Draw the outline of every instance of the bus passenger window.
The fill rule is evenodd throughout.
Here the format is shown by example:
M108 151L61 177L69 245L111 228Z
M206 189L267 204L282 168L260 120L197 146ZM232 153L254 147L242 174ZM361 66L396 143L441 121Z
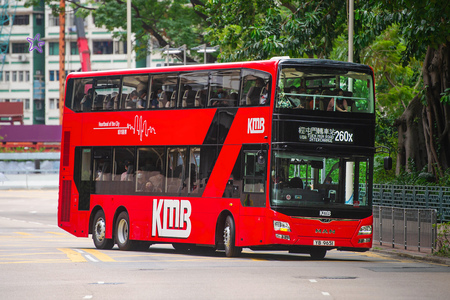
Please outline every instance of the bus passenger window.
M208 102L208 106L221 107L236 107L240 82L240 70L223 70L219 71L211 72L210 89L209 99Z
M179 195L187 192L187 186L186 182L187 176L186 177L187 163L187 154L186 156L187 148L168 148L167 151L166 176L166 193Z
M116 95L118 94L120 85L120 77L101 77L94 80L94 95L92 103L92 110L96 111L100 111L113 110L114 104L113 94Z
M266 162L260 159L260 156L265 154L261 151L246 151L244 157L244 192L249 193L264 193L265 189L265 172Z
M243 70L243 79L240 105L244 106L265 105L269 104L270 100L270 88L271 78L270 74L265 73L260 71L250 70Z
M121 109L144 109L148 107L149 75L133 75L131 76L124 76L122 83L122 98Z
M136 192L144 192L151 193L162 194L163 190L164 182L164 147L143 147L137 149L137 155L138 159L137 164L138 169L136 187Z
M157 93L156 97L154 98L152 103L152 107L159 108L171 108L176 107L178 100L179 93L178 92L178 77L176 73L169 73L167 74L160 74L152 76L152 91Z

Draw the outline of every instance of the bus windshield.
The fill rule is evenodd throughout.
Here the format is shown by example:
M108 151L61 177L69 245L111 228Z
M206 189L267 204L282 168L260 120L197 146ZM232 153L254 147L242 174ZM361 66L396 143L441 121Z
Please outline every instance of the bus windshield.
M305 155L289 151L277 151L273 153L271 173L272 180L271 191L271 206L286 207L304 207L349 208L370 207L371 203L368 191L371 179L370 175L371 161L369 157L355 156Z
M283 66L278 81L276 108L283 111L306 110L312 110L334 112L347 112L370 113L374 113L373 83L371 75L358 71L314 67L288 66Z

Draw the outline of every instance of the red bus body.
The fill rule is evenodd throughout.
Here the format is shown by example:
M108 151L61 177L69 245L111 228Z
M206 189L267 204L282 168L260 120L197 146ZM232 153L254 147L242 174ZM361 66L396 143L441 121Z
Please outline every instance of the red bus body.
M371 195L366 196L368 203L363 215L350 213L347 218L343 212L336 217L333 209L318 209L316 216L305 207L305 214L287 213L288 207L271 203L271 190L275 189L272 177L275 159L289 164L290 169L302 171L306 165L306 181L318 183L318 179L309 178L312 172L325 174L325 167L313 163L313 159L305 165L294 159L286 159L281 152L276 157L271 151L275 149L275 139L280 144L281 138L275 138L274 115L277 94L281 89L276 87L280 79L280 60L256 62L191 66L153 69L140 69L104 72L72 73L67 78L68 82L83 78L92 78L128 76L140 74L152 75L166 73L203 72L226 70L258 70L270 75L270 104L254 106L240 105L234 108L219 108L205 105L193 108L181 107L181 96L178 108L151 108L147 103L145 109L117 109L82 112L70 107L69 98L77 92L66 83L66 102L63 119L58 220L59 227L78 237L87 237L94 229L94 216L99 210L104 212L104 237L114 242L118 216L123 211L127 212L129 219L129 240L153 243L182 243L223 248L223 231L227 217L231 217L234 222L234 246L256 249L282 249L300 253L314 253L315 249L367 251L372 245L372 234ZM221 136L220 122L225 122L227 114L231 116L222 142L209 142L218 146L214 166L203 186L200 194L193 194L200 185L191 185L190 190L182 194L149 192L115 193L113 188L125 183L111 181L107 183L103 193L91 173L89 181L90 186L96 186L95 191L83 197L76 182L77 171L77 158L89 152L92 158L90 170L95 173L95 147L133 147L137 161L141 147L164 147L166 155L177 147L185 147L186 157L188 151L195 152L192 147L204 145L211 133L212 124L217 124L217 136ZM233 176L238 157L247 171L246 159L262 154L265 155L265 173L261 183L263 192L245 194L243 185L233 186ZM374 121L367 126L371 140L360 152L366 152L370 162L373 157ZM261 147L265 150L254 149L251 155L245 156L244 150L249 144L251 149ZM356 211L363 210L357 200L348 208ZM274 228L275 221L288 223L288 227ZM232 191L238 193L240 197L224 196L231 187ZM358 137L355 129L347 130L352 139ZM117 89L124 102L125 86ZM370 231L360 234L362 226L370 226ZM280 124L289 118L280 113ZM369 180L367 193L371 193L371 174ZM333 193L329 193L323 200L329 202ZM311 152L320 151L319 142ZM88 198L88 203L81 204L82 199ZM371 169L364 161L368 174ZM251 188L257 189L258 184L252 184ZM112 83L110 90L118 88ZM353 140L353 149L358 146ZM299 194L296 199L306 197ZM112 164L116 163L112 154ZM137 187L137 179L132 183ZM209 91L213 90L210 82ZM285 125L277 125L279 129Z

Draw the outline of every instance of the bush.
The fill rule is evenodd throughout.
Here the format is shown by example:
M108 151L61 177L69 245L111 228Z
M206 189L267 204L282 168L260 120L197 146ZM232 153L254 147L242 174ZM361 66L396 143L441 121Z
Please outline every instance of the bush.
M443 223L438 225L437 228L438 233L437 235L436 246L436 250L435 255L450 257L450 222L446 222L448 223Z

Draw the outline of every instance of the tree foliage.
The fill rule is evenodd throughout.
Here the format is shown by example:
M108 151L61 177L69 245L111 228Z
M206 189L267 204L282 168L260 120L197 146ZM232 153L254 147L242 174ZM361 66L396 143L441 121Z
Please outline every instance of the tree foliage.
M205 16L193 9L197 5L203 5L200 1L190 0L132 0L132 31L136 37L133 43L133 47L138 50L138 54L145 55L148 50L149 40L152 38L156 47L163 47L168 45L171 47L179 47L186 44L188 49L201 44L205 43L204 37L204 28L207 24L205 20ZM90 0L84 1L81 5L77 1L69 0L69 5L65 10L77 10L76 14L80 17L85 18L91 15L97 27L104 27L110 31L116 38L126 39L126 27L127 21L126 4L126 0L102 0L98 1ZM50 6L55 14L60 14L59 5L50 0L45 0L46 4ZM26 5L37 5L42 0L26 0ZM194 61L192 58L188 57L188 61Z

